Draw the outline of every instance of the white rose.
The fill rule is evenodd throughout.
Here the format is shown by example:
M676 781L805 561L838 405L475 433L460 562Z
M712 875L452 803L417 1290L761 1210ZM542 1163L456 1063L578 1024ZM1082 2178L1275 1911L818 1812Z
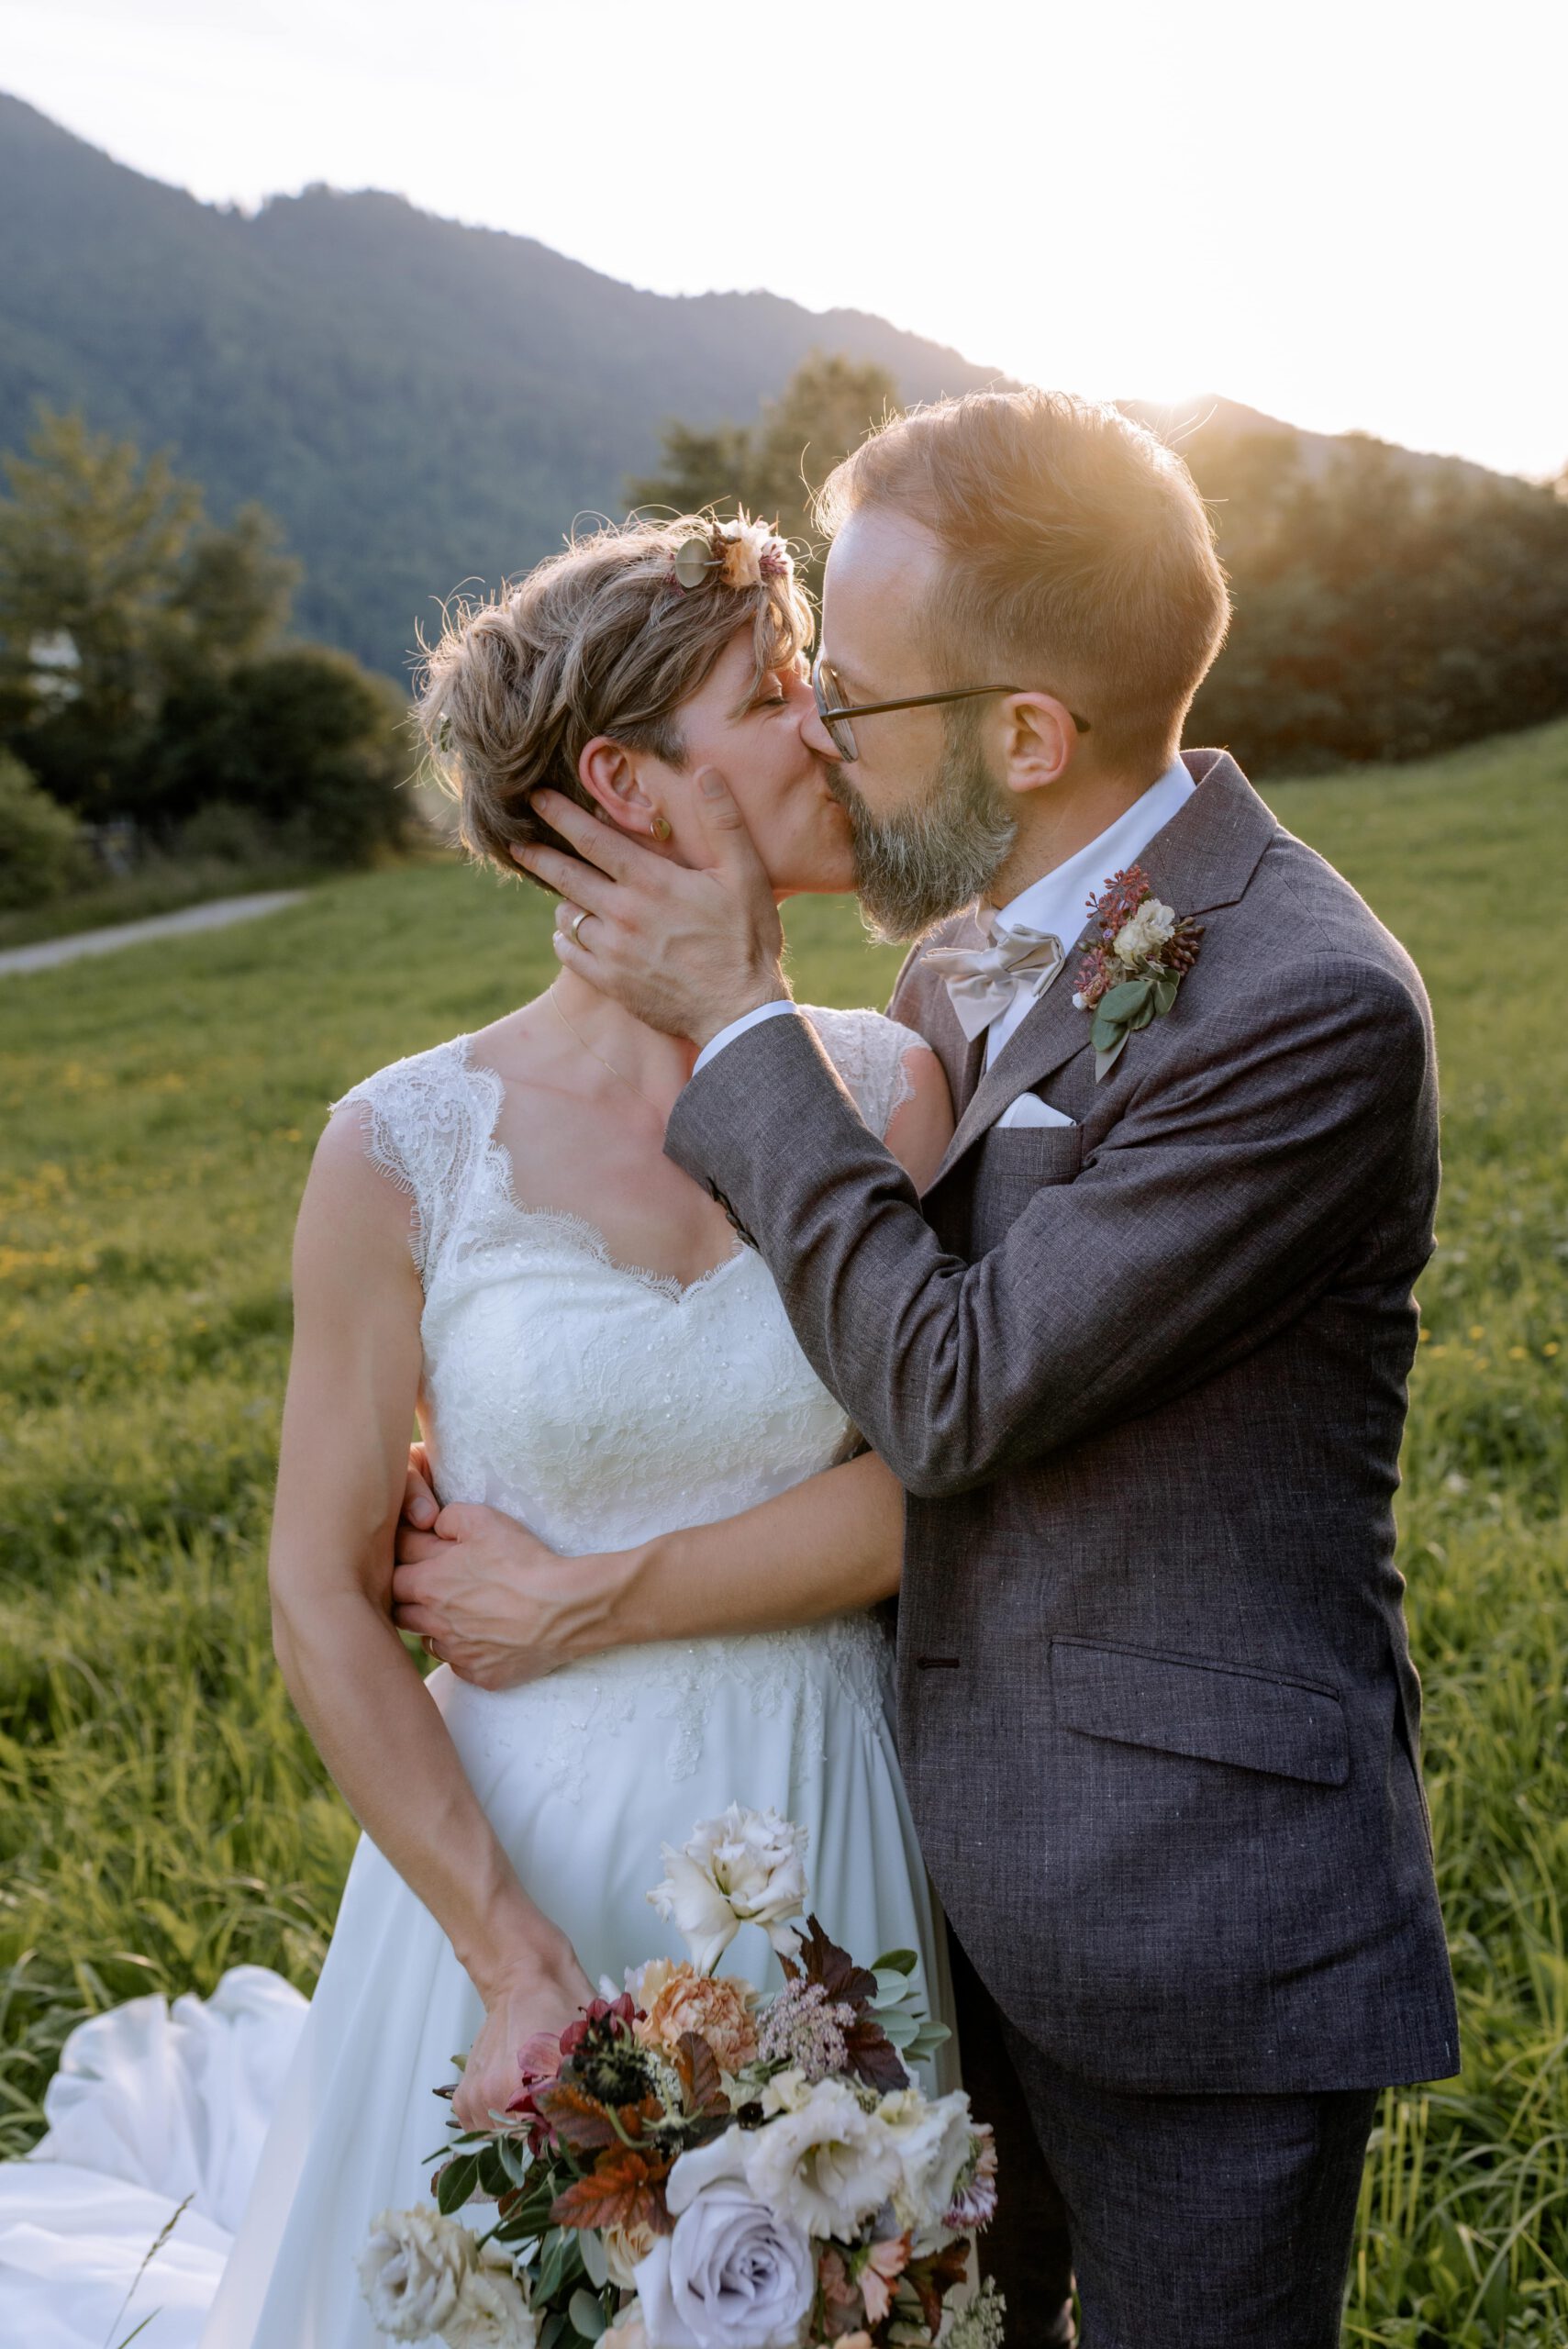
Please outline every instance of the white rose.
M894 2200L900 2223L919 2232L939 2227L953 2199L957 2180L970 2156L974 2126L966 2095L960 2090L932 2100L913 2087L884 2097L877 2112L898 2153L903 2176Z
M619 2290L633 2289L637 2265L648 2254L656 2239L651 2227L642 2223L631 2229L608 2228L602 2231L601 2239L609 2279Z
M441 2325L440 2335L448 2349L535 2349L535 2322L523 2293L510 2272L486 2266L462 2279L455 2312Z
M733 1804L721 1817L700 1823L683 1850L661 1846L668 1875L647 1897L662 1918L676 1924L699 1970L710 1973L743 1922L762 1924L777 1953L793 1955L800 1937L785 1920L803 1912L808 1894L803 1863L807 1833L771 1809L761 1813Z
M751 2198L740 2184L725 2180L696 2194L681 2212L671 2236L660 2238L637 2272L637 2288L648 2349L796 2349L816 2290L815 2263L806 2232Z
M470 2231L429 2207L384 2211L373 2221L372 2236L356 2261L362 2293L377 2328L397 2340L422 2341L437 2332L455 2311L462 2285L475 2270L475 2241Z
M743 2133L746 2180L752 2193L816 2238L851 2237L862 2221L889 2199L904 2180L900 2150L877 2113L869 2113L844 2082L830 2077L817 2084L805 2102L758 2130Z
M1141 905L1116 934L1113 950L1119 960L1134 962L1149 955L1169 941L1176 929L1176 917L1173 908L1151 897Z

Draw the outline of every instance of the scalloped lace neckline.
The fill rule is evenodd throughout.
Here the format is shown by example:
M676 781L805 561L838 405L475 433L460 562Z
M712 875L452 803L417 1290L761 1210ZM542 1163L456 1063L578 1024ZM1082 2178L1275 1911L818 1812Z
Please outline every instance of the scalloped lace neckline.
M510 1152L496 1131L506 1084L497 1070L474 1057L473 1037L466 1033L453 1040L452 1047L465 1074L484 1090L490 1103L484 1152L506 1210L520 1221L550 1227L605 1268L679 1306L709 1289L754 1252L738 1239L731 1252L689 1283L617 1258L603 1230L589 1219L565 1209L528 1208L517 1196L514 1166Z

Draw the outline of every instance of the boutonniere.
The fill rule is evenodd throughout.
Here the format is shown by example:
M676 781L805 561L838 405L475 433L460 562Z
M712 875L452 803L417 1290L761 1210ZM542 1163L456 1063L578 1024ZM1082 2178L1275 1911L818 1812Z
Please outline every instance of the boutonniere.
M1099 897L1088 900L1100 934L1079 969L1073 1002L1078 1009L1092 1012L1096 1082L1103 1080L1116 1064L1130 1036L1173 1008L1181 981L1196 960L1204 928L1155 898L1144 871L1138 864L1113 876Z

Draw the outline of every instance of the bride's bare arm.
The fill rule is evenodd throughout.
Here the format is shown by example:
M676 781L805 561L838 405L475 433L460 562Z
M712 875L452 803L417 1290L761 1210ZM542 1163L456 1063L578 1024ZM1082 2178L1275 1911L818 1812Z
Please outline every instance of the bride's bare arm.
M610 1647L786 1628L873 1604L896 1591L900 1580L904 1496L891 1472L870 1453L834 1467L732 1519L668 1533L622 1552L562 1559L513 1520L485 1507L458 1505L438 1512L420 1453L411 1463L395 1583L397 1621L403 1629L428 1634L459 1675L488 1688L510 1686ZM890 1122L886 1141L919 1185L930 1180L951 1136L953 1119L946 1081L933 1053L920 1050L906 1059L913 1090Z
M485 2003L489 2022L477 2042L459 2099L460 2117L478 2119L516 2090L515 2049L530 2030L560 2029L590 1992L567 1940L526 1894L469 1783L443 1721L390 1617L395 1531L404 1494L407 1438L418 1382L420 1289L407 1245L408 1207L366 1161L356 1119L347 1111L331 1123L318 1148L298 1220L295 1254L295 1341L285 1408L270 1568L276 1656L292 1697L331 1776L373 1841L439 1922Z

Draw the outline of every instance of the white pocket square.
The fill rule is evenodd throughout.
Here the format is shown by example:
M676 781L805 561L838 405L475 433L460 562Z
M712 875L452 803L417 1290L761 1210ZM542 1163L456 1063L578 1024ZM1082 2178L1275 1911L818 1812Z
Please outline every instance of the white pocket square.
M1025 1128L1072 1127L1074 1121L1033 1093L1026 1092L1016 1098L996 1121L998 1130L1016 1130Z

